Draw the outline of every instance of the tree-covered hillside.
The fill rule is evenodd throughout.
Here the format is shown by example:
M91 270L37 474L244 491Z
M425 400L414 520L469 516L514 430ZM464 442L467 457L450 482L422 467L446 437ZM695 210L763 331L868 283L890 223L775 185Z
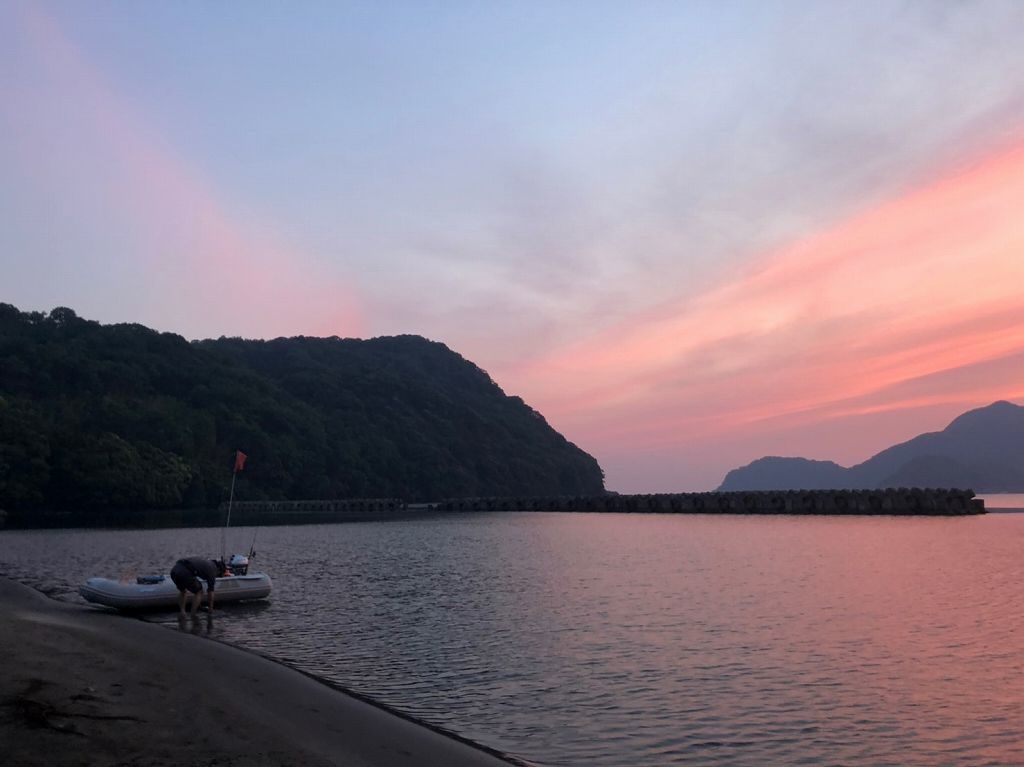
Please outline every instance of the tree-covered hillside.
M133 324L105 325L79 318L71 309L27 313L0 303L0 508L82 510L213 506L225 499L235 449L250 456L244 472L238 476L237 499L399 497L409 501L484 495L593 494L603 492L603 474L596 460L563 438L519 398L506 396L484 371L442 345L413 335L365 340L302 337L264 341L225 339L195 342Z

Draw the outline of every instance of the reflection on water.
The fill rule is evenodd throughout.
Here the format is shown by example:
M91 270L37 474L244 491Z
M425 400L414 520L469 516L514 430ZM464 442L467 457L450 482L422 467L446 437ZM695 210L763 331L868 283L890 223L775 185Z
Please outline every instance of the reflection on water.
M201 613L197 615L179 613L176 613L177 626L179 630L184 632L186 631L196 635L212 636L213 632L213 615L207 612Z
M257 650L498 749L544 765L871 765L1024 765L1021 579L1024 515L998 515L964 518L778 517L512 513L438 515L418 520L261 529L261 557L254 566L275 578L272 603L218 606L209 636ZM74 589L86 576L165 570L181 555L220 552L218 531L198 530L13 532L0 535L0 568L64 599L77 600ZM253 531L239 528L231 545L245 550ZM174 613L157 618L177 629Z

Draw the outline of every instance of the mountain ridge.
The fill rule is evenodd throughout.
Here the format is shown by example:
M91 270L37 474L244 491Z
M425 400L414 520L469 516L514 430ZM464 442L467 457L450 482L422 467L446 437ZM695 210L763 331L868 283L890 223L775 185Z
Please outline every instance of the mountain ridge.
M861 463L846 467L827 461L813 461L807 458L767 456L728 472L719 487L719 491L814 489L870 489L917 486L970 488L980 492L1024 492L1024 407L1001 399L987 406L970 410L956 417L941 431L924 433L883 450Z

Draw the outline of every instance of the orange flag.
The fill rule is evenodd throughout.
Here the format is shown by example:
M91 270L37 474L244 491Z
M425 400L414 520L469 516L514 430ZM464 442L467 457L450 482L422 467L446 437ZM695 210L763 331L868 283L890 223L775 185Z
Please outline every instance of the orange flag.
M236 449L236 454L234 468L234 472L236 473L243 470L245 462L247 458L246 454Z

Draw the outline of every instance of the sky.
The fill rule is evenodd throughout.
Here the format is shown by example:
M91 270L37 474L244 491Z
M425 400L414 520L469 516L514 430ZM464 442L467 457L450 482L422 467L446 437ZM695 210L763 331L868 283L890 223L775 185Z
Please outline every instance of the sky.
M134 3L11 1L0 4L0 301L34 312L65 306L102 323L135 322L190 338L418 334L450 346L544 415L553 427L601 462L609 489L625 492L713 490L729 470L765 455L796 455L848 465L996 400L1024 400L1024 3L987 1L511 2Z

